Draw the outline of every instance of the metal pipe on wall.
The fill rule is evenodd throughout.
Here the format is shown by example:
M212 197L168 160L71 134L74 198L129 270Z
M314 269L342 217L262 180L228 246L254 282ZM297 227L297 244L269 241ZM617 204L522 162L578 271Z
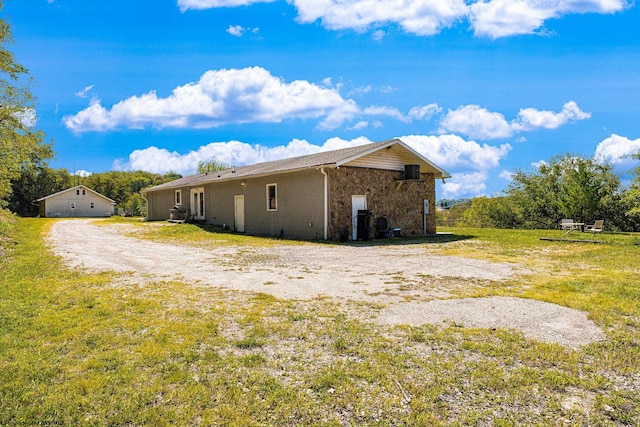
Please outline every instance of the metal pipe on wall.
M320 168L320 171L324 178L324 211L323 215L324 223L323 227L324 229L324 240L328 240L328 175L324 169L325 168Z

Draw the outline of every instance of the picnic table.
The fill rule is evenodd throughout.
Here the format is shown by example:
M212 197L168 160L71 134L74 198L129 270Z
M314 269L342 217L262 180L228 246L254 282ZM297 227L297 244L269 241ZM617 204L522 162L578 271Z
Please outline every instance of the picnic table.
M570 221L572 222L566 221L562 221L561 224L563 230L568 234L573 231L577 231L578 230L583 231L583 226L586 224L581 222L576 222Z

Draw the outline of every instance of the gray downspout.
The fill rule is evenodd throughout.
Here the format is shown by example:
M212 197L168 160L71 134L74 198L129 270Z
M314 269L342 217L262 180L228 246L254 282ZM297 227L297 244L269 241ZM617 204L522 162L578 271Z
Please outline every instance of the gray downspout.
M323 214L324 220L324 240L328 240L328 175L325 171L324 168L320 168L320 171L324 177L324 210Z

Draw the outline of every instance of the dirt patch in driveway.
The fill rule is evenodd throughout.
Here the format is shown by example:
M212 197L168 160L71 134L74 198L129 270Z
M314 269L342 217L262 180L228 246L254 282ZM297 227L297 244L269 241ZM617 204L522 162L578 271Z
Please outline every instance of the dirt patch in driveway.
M480 282L500 282L524 271L518 265L430 254L421 245L373 246L353 247L349 246L312 244L297 246L283 244L265 248L227 246L204 249L148 241L126 236L123 227L117 225L97 226L89 220L62 220L53 225L49 238L51 248L70 265L96 271L128 272L120 285L167 280L179 280L195 286L268 293L278 298L303 300L324 296L337 299L372 302L386 307L375 319L381 323L412 324L437 323L447 319L473 327L516 328L531 338L574 347L605 338L602 331L581 312L552 304L515 298L473 298L445 300L455 289ZM539 314L545 321L529 317L532 312Z

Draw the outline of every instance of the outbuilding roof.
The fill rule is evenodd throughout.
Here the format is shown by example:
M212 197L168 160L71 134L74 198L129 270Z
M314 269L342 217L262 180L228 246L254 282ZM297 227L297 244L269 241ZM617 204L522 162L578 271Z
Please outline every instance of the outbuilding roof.
M311 168L330 167L340 167L379 150L396 145L407 152L414 162L421 165L422 172L434 173L435 178L443 179L450 177L449 173L442 169L398 139L394 139L380 142L296 157L244 166L240 166L218 171L192 175L142 190L142 192L152 192L166 189L200 185L215 182L249 178L269 175L277 173L290 172Z
M78 185L58 192L41 198L36 200L38 202L51 198L58 196L67 192L72 192L78 189L83 189L88 191L99 197L103 198L113 204L117 204L115 201L99 193L83 185Z

